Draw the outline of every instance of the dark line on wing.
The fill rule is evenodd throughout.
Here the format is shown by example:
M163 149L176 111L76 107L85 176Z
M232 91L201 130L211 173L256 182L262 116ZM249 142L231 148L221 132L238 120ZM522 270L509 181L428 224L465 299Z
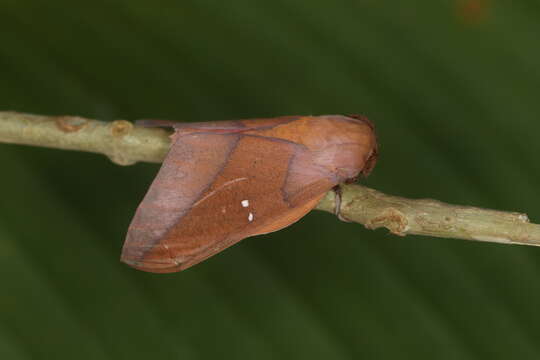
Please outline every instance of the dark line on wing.
M289 196L286 191L285 187L288 182L289 175L291 166L293 162L297 155L295 150L292 155L292 156L289 157L286 171L285 176L280 188L280 193L281 191L283 201L285 202L288 208L292 207L290 202L289 200Z
M291 144L295 146L301 147L305 149L307 149L307 147L305 145L301 144L288 140L275 137L262 135L252 134L244 134L243 136L249 137L253 137L265 139L272 141L283 143Z
M196 254L191 257L196 257L203 252L204 252L209 248L213 246L217 246L221 248L220 251L231 246L231 242L236 242L230 235L234 232L246 231L244 230L252 224L247 222L242 228L235 231L230 231L224 235L220 240L217 240L212 244L200 249ZM229 152L228 157L233 154L237 147L241 139L248 137L260 138L266 140L280 143L284 143L288 145L292 145L298 148L306 148L303 145L290 141L277 138L251 134L240 134L238 139L233 149ZM291 205L288 201L282 184L280 191L282 193L282 197L289 208L291 208ZM293 151L292 157L291 155L288 160L287 172L284 178L286 180L288 176L289 168L292 159L294 158L296 151ZM207 258L214 255L214 253L207 256ZM227 244L225 247L221 247L224 243ZM222 169L216 177L220 174L223 169ZM187 262L191 262L188 259ZM203 260L198 260L199 262Z
M214 183L217 178L222 173L223 169L227 166L230 156L235 150L238 146L239 141L243 136L236 134L219 134L227 137L227 135L236 137L234 143L230 146L225 160L219 169L215 174L212 179L212 180L208 182L208 186L201 190L193 202L188 206L186 211L179 215L178 219L170 228L166 230L162 237L154 240L151 247L142 252L141 260L144 261L145 256L152 251L154 247L158 245L162 240L167 238L172 230L176 227L181 224L186 215L191 209L194 203L196 203L204 193L206 193L209 189ZM175 261L174 260L171 256L171 260Z
M240 140L243 136L239 134L230 134L224 133L226 134L218 134L225 136L236 136L234 143L230 147L225 158L226 159L218 170L213 177L211 181L209 181L208 186L201 190L197 196L196 200L189 204L189 210L182 215L182 218L180 218L180 222L176 223L174 226L178 225L181 221L184 215L191 210L192 206L199 200L201 196L207 192L213 185L216 180L221 174L229 162L230 156L237 148Z
M251 131L268 130L295 121L303 116L287 116L285 120L276 124L272 124L261 126L257 126L253 125L249 126L243 123L243 121L272 120L278 118L268 118L252 119L216 121L215 124L223 123L223 127L216 126L214 127L208 126L205 128L197 128L197 125L202 124L209 124L206 122L184 123L180 122L174 125L174 129L180 131L184 129L194 130L186 135L197 133L198 134L221 133L241 133Z

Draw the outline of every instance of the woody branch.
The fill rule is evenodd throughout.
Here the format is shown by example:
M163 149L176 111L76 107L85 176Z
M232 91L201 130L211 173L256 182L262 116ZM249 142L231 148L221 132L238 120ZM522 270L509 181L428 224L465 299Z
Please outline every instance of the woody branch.
M360 185L343 185L340 213L345 219L362 224L369 229L384 227L394 234L403 236L409 234L503 243L509 244L540 245L540 225L530 223L526 214L498 211L467 206L457 206L430 199L410 199L388 195ZM170 145L169 132L163 129L134 126L131 122L123 120L107 122L72 116L45 116L11 112L0 112L0 143L19 144L98 153L103 154L119 165L129 165L138 162L162 162ZM335 193L331 190L318 205L316 209L334 213L335 208Z

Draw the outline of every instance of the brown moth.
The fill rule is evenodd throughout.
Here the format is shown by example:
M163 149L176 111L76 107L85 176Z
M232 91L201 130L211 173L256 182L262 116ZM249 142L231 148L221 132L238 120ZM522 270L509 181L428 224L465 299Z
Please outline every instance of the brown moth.
M172 145L159 172L137 210L129 228L121 257L122 261L137 269L159 273L180 271L198 263L247 237L279 230L297 221L316 206L325 193L340 183L354 181L360 173L367 175L376 163L377 144L372 124L365 117L357 116L327 115L323 116L292 116L272 118L200 123L174 123L175 132L172 136Z

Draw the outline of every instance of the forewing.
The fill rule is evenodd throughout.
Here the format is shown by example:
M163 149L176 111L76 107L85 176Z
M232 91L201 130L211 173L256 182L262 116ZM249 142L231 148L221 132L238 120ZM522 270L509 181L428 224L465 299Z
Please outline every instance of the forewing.
M173 137L173 143L168 154L151 186L137 210L128 230L122 253L122 261L134 266L144 260L146 253L162 250L160 254L155 254L157 258L162 257L164 262L169 262L169 255L159 244L168 231L186 215L192 206L212 184L214 180L224 168L228 157L236 145L239 138L236 134L221 135L217 134L190 134L186 136L176 133Z
M279 139L240 134L199 133L179 137L140 207L130 227L124 251L123 260L136 268L154 272L170 272L182 270L207 258L246 237L278 230L296 221L312 209L330 188L335 185L331 175L313 165L309 151L304 146Z

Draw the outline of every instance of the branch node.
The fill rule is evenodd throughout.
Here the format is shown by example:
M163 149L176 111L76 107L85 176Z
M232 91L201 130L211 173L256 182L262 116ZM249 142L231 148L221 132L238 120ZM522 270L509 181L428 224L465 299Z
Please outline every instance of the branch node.
M384 227L388 229L391 233L400 236L405 236L409 229L407 217L403 213L398 210L394 208L387 208L377 215L366 222L365 227L369 229L376 229L380 227Z
M122 137L130 133L134 127L132 123L128 121L124 120L115 120L110 124L111 128L111 134L115 137Z
M62 131L68 133L75 132L80 130L86 126L89 120L81 117L71 116L59 116L55 118L55 123L58 128Z

